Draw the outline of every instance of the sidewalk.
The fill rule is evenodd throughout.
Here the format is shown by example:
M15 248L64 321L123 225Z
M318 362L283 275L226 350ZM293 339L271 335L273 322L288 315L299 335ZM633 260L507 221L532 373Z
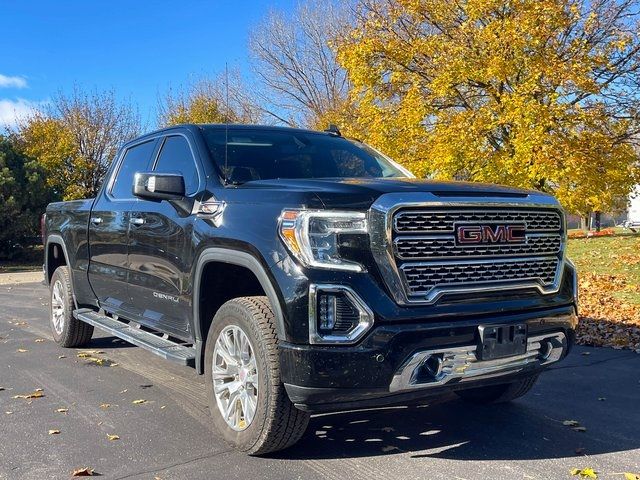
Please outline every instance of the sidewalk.
M33 282L41 283L43 280L43 275L42 271L38 270L38 271L25 272L11 273L0 273L0 285L6 285L26 283L35 283Z

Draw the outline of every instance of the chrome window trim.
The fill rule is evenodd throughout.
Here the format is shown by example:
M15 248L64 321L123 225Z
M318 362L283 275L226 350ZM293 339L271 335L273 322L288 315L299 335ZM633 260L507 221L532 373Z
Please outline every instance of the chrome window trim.
M309 287L309 306L308 310L309 314L309 340L310 344L354 344L364 336L374 324L374 315L372 311L361 298L357 295L353 289L345 285L327 284L311 284ZM344 335L324 335L317 331L317 300L319 292L340 292L346 295L358 311L359 315L359 324L352 330Z
M369 230L371 250L376 263L395 302L400 305L430 305L438 301L443 295L461 293L480 293L509 290L536 289L543 294L554 294L559 291L565 263L565 250L567 239L566 216L563 209L555 198L549 195L534 192L526 193L522 198L504 197L491 197L489 193L486 199L480 200L476 197L451 197L446 199L431 192L384 193L373 204L368 212ZM434 289L428 297L416 298L408 295L402 276L396 264L393 240L393 216L398 209L412 207L441 208L476 207L483 208L487 207L541 209L554 209L559 212L561 219L561 250L554 284L544 288L539 282L526 281L508 284L478 285L471 286L457 285L449 288L441 287Z

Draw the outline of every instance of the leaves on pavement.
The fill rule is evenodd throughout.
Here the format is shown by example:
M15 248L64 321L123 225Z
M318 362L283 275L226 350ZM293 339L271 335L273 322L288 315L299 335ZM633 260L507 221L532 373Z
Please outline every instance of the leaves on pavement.
M138 400L134 400L132 403L136 405L147 403L147 400L143 399L136 399Z
M85 476L93 476L94 470L93 468L87 467L83 467L76 469L72 472L72 476L74 477Z
M59 408L55 410L57 413L61 413L66 414L68 412L68 408Z
M22 394L13 396L14 399L32 399L44 397L44 392L40 389L38 389L32 393L28 394Z
M571 474L575 476L579 476L583 478L588 478L597 479L597 473L594 469L590 468L578 469L576 468L571 470Z
M624 475L625 480L640 480L640 474L634 473L625 472Z
M49 431L48 429L48 434L51 435L55 435L60 434L60 430L56 429L50 429Z
M113 441L118 440L121 438L116 434L107 434L107 437L109 441Z
M27 349L19 348L17 350L18 353L25 353L29 351Z

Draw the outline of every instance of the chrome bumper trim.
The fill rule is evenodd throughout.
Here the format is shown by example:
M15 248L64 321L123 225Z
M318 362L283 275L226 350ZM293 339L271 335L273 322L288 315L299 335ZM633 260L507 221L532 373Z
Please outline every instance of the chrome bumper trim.
M563 331L549 334L534 336L528 339L527 351L520 355L485 361L478 361L476 354L477 346L473 345L424 351L416 353L403 363L394 375L389 387L389 392L396 392L441 386L456 380L460 382L494 377L518 372L533 364L544 366L559 361L567 347L567 340ZM421 380L420 375L423 368L431 379Z

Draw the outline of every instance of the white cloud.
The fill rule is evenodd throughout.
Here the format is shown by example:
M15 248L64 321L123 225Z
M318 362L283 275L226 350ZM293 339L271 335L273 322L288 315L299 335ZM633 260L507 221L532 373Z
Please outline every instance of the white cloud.
M8 99L0 99L0 128L6 127L7 128L14 128L19 120L28 116L40 107L42 106L43 102L38 102L21 99L14 100Z
M18 76L7 76L0 74L0 88L27 88L27 82L25 78Z

